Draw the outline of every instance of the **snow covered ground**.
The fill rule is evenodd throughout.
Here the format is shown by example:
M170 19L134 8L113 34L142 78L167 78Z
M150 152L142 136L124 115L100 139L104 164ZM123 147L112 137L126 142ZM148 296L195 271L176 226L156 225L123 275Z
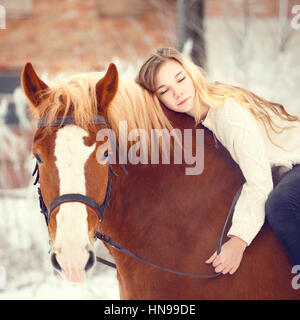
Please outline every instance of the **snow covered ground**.
M100 270L96 267L94 272L100 273L92 277L84 284L70 283L56 279L54 276L41 274L40 270L30 271L20 275L16 278L14 286L5 290L0 291L0 300L82 300L92 300L96 299L107 300L119 300L119 291L117 281L115 277L115 271L109 270Z
M85 285L71 284L56 279L52 274L48 253L49 248L47 231L43 217L39 212L37 192L31 181L28 188L6 192L6 197L0 196L0 299L119 299L119 292L115 269L97 264ZM256 20L246 24L242 21L212 19L206 22L206 30L208 61L208 75L211 80L223 81L247 88L266 98L283 104L289 112L300 115L300 65L298 61L300 54L300 30L291 30L291 36L284 46L282 41L284 37L277 20L270 21ZM134 76L136 71L136 66L126 67L117 57L113 59L123 75ZM99 242L97 250L99 256L107 256L106 249ZM34 162L29 161L28 170L34 169ZM0 139L5 133L1 126Z
M52 273L48 252L49 248L48 241L48 235L43 216L39 212L37 192L35 187L29 187L28 190L23 190L23 195L27 193L28 197L20 198L11 198L1 199L0 206L1 213L0 218L1 239L6 238L1 243L0 264L5 271L6 278L5 283L0 284L0 299L119 299L119 291L115 270L103 265L97 264L88 276L86 284L73 284L57 279ZM111 260L105 247L98 241L96 244L96 251L98 256Z

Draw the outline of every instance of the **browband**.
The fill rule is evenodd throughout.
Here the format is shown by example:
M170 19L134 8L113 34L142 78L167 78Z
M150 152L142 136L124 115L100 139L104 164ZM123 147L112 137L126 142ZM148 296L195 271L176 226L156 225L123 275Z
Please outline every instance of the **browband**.
M64 125L75 124L75 120L74 117L68 116L64 117L60 117L58 118L54 121L50 123L47 122L47 118L40 118L38 121L37 126L38 128L42 127L51 126L57 126ZM104 117L100 115L96 115L92 118L94 119L90 122L97 124L104 124L108 126L109 125L105 117Z

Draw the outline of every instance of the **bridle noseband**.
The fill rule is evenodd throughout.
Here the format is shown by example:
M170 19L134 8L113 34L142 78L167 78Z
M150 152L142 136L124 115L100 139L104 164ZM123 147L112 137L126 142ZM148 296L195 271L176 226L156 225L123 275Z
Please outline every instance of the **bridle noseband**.
M117 175L112 169L110 163L109 164L107 188L105 198L102 204L100 205L94 200L84 195L76 193L71 193L62 195L54 199L50 204L49 208L46 206L42 196L40 186L38 189L41 213L44 215L47 227L50 221L50 216L53 211L63 203L74 202L82 203L96 212L100 223L104 220L104 212L109 204L112 182L110 172ZM209 278L216 278L223 273L218 273L207 275L203 275L181 272L160 266L136 255L125 248L108 236L97 231L96 230L95 237L103 241L115 249L128 255L138 260L148 264L154 267L174 274L196 278L208 279ZM226 228L232 215L237 201L242 190L242 186L237 192L234 198L222 230L217 247L217 254L220 254L223 239ZM63 118L58 118L50 124L47 123L47 119L43 118L39 119L38 123L38 127L53 126L58 126L75 124L75 121L73 117L67 117ZM93 124L103 124L109 127L109 124L106 118L100 115L96 115L93 120ZM37 158L36 165L32 175L37 175L34 184L35 186L39 181L39 163L42 163L41 159ZM104 259L97 257L97 261L107 265L111 267L116 268L115 264ZM123 171L128 174L126 168L122 164ZM117 151L119 149L115 146Z

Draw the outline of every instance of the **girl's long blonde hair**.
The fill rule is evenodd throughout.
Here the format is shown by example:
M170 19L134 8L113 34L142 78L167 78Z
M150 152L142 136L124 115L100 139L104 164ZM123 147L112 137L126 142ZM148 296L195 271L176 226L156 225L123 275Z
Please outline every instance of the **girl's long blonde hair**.
M261 121L265 128L267 135L273 144L277 145L271 139L266 126L267 125L275 132L279 133L286 129L294 127L292 126L286 126L282 127L277 124L272 114L277 116L283 120L300 122L300 119L296 116L289 114L281 104L269 101L258 96L252 92L240 87L218 82L210 82L206 80L204 71L190 60L186 58L174 48L167 47L158 49L155 53L151 54L142 66L136 78L136 82L149 91L154 94L155 91L154 80L156 72L161 65L163 63L169 59L173 59L180 63L193 80L196 92L195 99L195 125L197 126L201 121L201 105L212 107L222 107L228 97L233 98L241 105L250 110L256 119Z

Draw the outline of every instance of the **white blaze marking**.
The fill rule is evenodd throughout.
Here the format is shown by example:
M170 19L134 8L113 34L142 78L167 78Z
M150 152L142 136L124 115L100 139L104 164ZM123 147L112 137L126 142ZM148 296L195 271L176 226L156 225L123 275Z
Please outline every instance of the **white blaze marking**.
M89 136L86 131L74 125L68 125L59 130L56 137L54 154L56 157L56 164L58 171L60 184L59 189L60 196L67 193L79 193L86 196L86 188L84 166L93 151L95 150L96 144L89 146L84 145L83 138ZM80 203L65 203L60 206L58 214L56 216L57 228L54 246L59 250L62 246L68 250L67 248L74 249L74 247L85 246L89 243L87 217L87 210L84 204Z

